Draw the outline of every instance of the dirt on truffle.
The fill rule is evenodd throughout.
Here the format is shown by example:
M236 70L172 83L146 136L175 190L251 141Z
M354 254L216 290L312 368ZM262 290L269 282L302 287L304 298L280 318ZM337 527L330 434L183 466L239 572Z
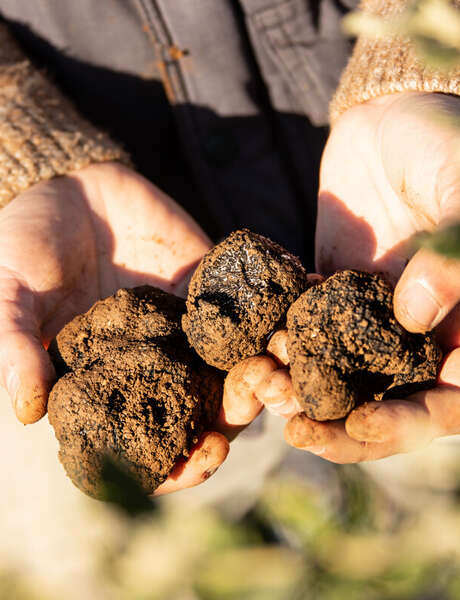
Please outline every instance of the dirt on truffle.
M234 232L205 255L192 277L187 300L187 312L181 321L190 343L201 357L209 364L227 371L243 359L259 354L265 350L268 337L284 317L291 303L307 288L307 275L298 258L267 238L244 229Z
M50 346L49 351L60 378L50 394L48 409L49 419L60 445L59 457L68 475L81 490L94 497L101 496L101 471L106 453L123 463L135 477L146 492L150 493L165 480L178 459L185 456L201 434L210 427L217 417L222 395L222 376L218 371L204 364L189 346L180 324L185 305L183 300L152 287L144 286L128 290L123 288L113 296L98 302L85 314L78 316L64 328Z
M441 356L441 352L432 335L413 334L406 331L395 319L392 306L393 292L391 285L380 275L348 270L337 273L324 282L309 289L290 308L287 316L288 338L288 352L294 389L300 404L310 418L321 421L343 418L362 400L400 398L414 392L434 385Z

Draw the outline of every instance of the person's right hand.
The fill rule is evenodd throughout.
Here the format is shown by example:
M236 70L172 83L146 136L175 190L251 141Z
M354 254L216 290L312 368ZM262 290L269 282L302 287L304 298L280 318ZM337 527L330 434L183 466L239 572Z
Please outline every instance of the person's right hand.
M296 406L287 370L272 375L254 391L259 400L266 399L273 410L290 418L285 429L285 439L290 445L317 454L335 463L353 463L373 460L421 448L435 438L460 433L460 262L422 248L417 251L412 243L413 236L421 231L432 232L460 219L460 162L458 152L458 131L455 126L460 116L460 96L413 92L402 92L376 98L348 109L333 127L322 161L316 237L316 255L318 270L326 276L347 268L382 273L395 284L394 307L395 316L404 328L417 334L433 330L445 355L434 387L402 398L376 402L372 398L356 407L345 419L326 422L313 421ZM278 383L274 390L269 388L270 379Z
M45 414L48 394L56 376L46 348L58 331L77 314L85 312L97 300L111 295L119 288L150 284L177 295L185 295L189 278L199 260L212 244L195 222L178 206L150 182L126 167L113 163L93 165L72 174L35 185L15 199L0 212L0 383L8 390L18 419L25 424L34 423ZM228 440L220 433L213 431L203 434L187 462L180 464L156 493L166 493L194 485L206 479L224 460L228 452Z

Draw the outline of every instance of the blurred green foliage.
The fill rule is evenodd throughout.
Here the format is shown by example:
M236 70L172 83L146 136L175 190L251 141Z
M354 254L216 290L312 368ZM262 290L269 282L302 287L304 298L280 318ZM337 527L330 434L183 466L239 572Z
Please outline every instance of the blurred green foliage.
M460 62L460 11L454 7L450 0L415 0L408 4L407 8L399 14L389 19L384 19L380 17L362 12L354 12L347 16L343 21L345 31L351 35L364 35L370 37L404 36L412 40L421 59L427 66L437 69L448 70L457 66Z
M102 467L101 474L101 479L99 490L100 498L106 502L110 503L115 506L123 513L130 517L134 518L147 513L152 513L158 510L158 505L153 502L143 490L140 484L122 463L109 454L104 454L101 458Z
M270 479L253 509L242 518L232 521L211 510L187 513L165 510L160 517L137 525L130 542L114 560L113 569L117 574L118 593L122 599L170 600L458 600L460 587L460 558L434 540L425 538L423 530L426 525L424 513L399 506L358 466L336 466L336 474L340 492L335 500L299 479L285 476ZM443 516L460 535L460 507L456 504L454 511ZM154 565L145 554L146 545L152 550L157 562L160 547L163 563ZM435 519L437 509L430 507Z
M0 600L45 600L45 598L34 591L31 586L24 583L20 574L13 572L0 572Z
M422 234L415 239L419 246L427 248L450 258L460 259L460 223L455 223L432 234Z
M334 466L338 492L331 496L328 489L313 487L304 479L285 474L272 477L263 489L257 502L249 512L238 519L231 519L215 509L190 510L166 505L158 513L145 512L133 519L131 511L123 512L109 504L95 503L95 512L88 516L88 527L103 514L111 513L119 531L100 549L98 573L101 588L110 600L458 600L460 596L460 506L454 494L460 483L460 472L438 499L410 507L411 499L403 505L390 498L373 477L357 466ZM0 600L46 600L18 574L0 577ZM415 489L414 498L420 494Z

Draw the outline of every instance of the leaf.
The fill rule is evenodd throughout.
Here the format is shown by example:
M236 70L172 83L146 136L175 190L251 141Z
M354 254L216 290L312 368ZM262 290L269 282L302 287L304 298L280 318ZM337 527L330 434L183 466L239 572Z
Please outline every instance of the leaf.
M154 503L144 491L139 483L123 464L108 454L103 454L102 461L101 481L99 490L101 499L114 505L129 517L133 518L147 513L151 513L158 510L158 505Z
M378 16L366 14L366 13L357 11L359 12L353 12L344 17L342 21L342 26L345 33L352 36L364 35L367 37L377 38L392 34L393 32L391 25Z
M416 34L412 37L418 54L428 67L441 70L450 70L460 63L460 52L455 48L444 44L438 39L419 34Z
M432 234L421 234L418 238L418 245L429 249L442 255L449 257L449 258L460 259L460 223L455 223Z
M430 39L437 42L444 47L457 51L457 60L460 60L460 10L456 9L448 0L420 0L410 9L412 14L408 22L409 29L415 36L419 35Z
M301 554L291 549L277 545L267 545L238 548L234 548L211 554L196 573L195 584L200 598L226 600L285 600L292 597L296 585L301 579L305 572L305 565Z

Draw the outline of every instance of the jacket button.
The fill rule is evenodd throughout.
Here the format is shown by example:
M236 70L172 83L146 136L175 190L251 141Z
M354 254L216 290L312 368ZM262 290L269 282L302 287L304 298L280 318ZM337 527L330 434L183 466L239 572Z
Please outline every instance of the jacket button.
M202 145L203 153L207 162L214 167L224 167L228 165L236 159L239 153L238 145L233 135L230 131L222 129L217 129L210 132L207 138L203 141Z

